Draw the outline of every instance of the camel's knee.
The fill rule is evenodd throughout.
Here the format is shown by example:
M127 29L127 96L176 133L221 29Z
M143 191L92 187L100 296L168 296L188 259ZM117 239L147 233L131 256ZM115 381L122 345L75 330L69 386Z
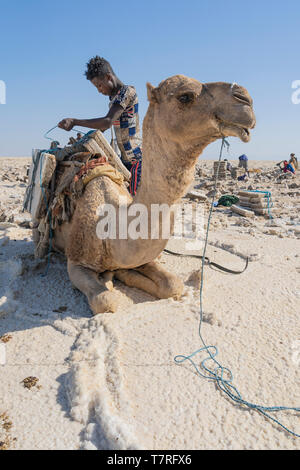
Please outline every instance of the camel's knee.
M169 276L164 279L162 283L158 286L158 297L163 299L168 298L173 298L177 300L181 298L183 292L184 284L182 280L176 276L171 274Z
M155 292L156 297L164 299L173 297L175 299L180 299L182 295L183 291L184 285L180 278L164 269L159 263L154 261L137 268L136 270L154 282L156 287Z

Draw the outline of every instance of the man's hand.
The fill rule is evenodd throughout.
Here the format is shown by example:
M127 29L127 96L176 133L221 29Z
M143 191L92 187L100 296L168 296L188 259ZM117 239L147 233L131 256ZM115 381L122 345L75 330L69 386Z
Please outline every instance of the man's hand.
M65 118L67 119L64 119L58 123L58 127L67 131L68 131L72 130L75 125L75 119L69 118Z

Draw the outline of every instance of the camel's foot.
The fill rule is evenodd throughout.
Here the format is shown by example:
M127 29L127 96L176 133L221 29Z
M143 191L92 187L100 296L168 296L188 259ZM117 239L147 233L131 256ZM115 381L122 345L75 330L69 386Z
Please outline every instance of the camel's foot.
M120 300L120 294L115 290L111 290L109 291L105 291L99 294L93 295L88 298L89 304L92 311L94 315L101 313L110 312L115 312L119 306Z
M114 312L117 310L120 300L120 293L114 290L112 280L112 273L104 273L100 278L97 273L88 268L77 265L68 260L68 271L70 279L73 285L83 293L86 295L90 306L94 314L109 312Z
M158 262L152 262L132 270L119 270L115 271L115 277L131 287L136 287L149 293L154 296L162 299L173 298L177 300L181 298L184 286L184 285L180 278L171 273L167 272Z

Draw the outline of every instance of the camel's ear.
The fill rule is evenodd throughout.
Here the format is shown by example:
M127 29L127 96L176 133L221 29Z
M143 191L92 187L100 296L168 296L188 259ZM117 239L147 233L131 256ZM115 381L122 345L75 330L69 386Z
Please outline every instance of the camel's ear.
M147 85L147 96L150 103L158 103L158 90L148 82L147 81L146 87Z

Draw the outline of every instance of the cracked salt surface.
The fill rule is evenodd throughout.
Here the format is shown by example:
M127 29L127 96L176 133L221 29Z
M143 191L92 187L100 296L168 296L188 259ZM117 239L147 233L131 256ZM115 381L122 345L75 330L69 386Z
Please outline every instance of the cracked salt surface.
M198 335L199 305L198 291L189 282L182 300L156 300L141 291L116 284L123 294L123 301L118 312L93 318L83 295L72 287L68 279L65 261L60 257L53 256L47 277L42 276L46 267L32 259L33 247L30 230L5 222L0 234L5 241L0 247L0 297L6 297L0 318L0 336L8 333L12 338L6 345L7 360L5 367L0 367L0 413L6 410L12 423L11 433L15 440L13 446L18 449L197 449L201 448L236 449L298 449L300 443L257 414L236 407L222 396L211 383L198 378L187 364L180 366L174 363L174 355L191 353L200 347ZM250 255L253 261L241 276L233 276L205 268L203 333L208 343L219 347L221 363L233 371L236 383L244 398L267 405L297 406L300 402L299 367L292 361L293 345L300 338L299 309L298 240L294 238L280 239L273 235L237 233L233 218L229 227L212 229L207 255L211 260L237 270L244 266L243 257ZM174 257L164 254L160 261L184 280L200 268L200 260ZM299 417L292 413L282 413L280 417L286 425L297 431ZM21 382L27 377L36 377L41 388L25 389ZM185 241L172 240L167 248L181 253L184 249Z

